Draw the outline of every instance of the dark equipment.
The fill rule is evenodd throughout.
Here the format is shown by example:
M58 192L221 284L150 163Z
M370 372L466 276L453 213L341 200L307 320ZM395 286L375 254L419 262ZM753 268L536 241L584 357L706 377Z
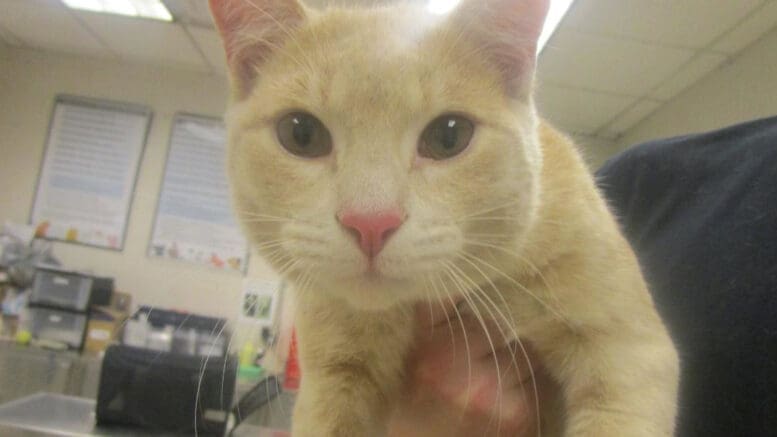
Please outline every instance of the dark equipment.
M222 436L226 433L228 417L232 408L236 382L237 362L234 356L220 357L207 357L168 353L126 346L112 346L107 349L104 357L96 408L96 418L99 426L118 425L124 427L139 427L151 433L169 433L187 435Z

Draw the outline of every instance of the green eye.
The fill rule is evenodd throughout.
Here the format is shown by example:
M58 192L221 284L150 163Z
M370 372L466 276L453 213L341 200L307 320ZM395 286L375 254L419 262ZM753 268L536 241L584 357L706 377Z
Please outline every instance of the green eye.
M316 158L328 155L332 149L332 142L330 133L324 125L315 117L309 113L301 112L296 112L285 115L281 118L277 125L277 133L278 139L282 146L292 154L302 157L311 158Z
M470 142L474 132L474 124L469 120L462 116L454 114L446 114L438 117L428 124L421 136L418 151L420 156L436 160L442 160L450 158L457 155L467 148Z

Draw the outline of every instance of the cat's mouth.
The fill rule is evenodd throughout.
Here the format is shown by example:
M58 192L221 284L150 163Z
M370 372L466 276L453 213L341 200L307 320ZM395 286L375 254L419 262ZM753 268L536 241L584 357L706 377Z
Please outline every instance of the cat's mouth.
M375 258L371 257L367 257L367 264L362 273L363 276L369 280L379 280L382 278L386 277L385 269L381 269L380 265Z
M395 286L402 283L408 279L404 277L399 277L391 273L396 273L375 261L371 260L361 270L351 275L350 279L363 287L379 289Z
M370 261L366 270L362 273L366 280L371 281L375 281L380 280L382 274L378 270L374 263Z
M387 275L374 260L370 259L364 268L353 276L353 278L360 282L368 284L382 284L393 279Z

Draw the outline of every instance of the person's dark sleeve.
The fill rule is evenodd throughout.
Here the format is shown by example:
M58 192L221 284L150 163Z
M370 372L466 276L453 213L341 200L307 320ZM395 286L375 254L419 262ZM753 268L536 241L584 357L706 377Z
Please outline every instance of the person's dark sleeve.
M739 125L709 133L646 143L632 148L608 161L597 173L597 180L626 235L636 252L658 308L678 347L682 362L678 436L721 437L744 436L777 436L777 117Z

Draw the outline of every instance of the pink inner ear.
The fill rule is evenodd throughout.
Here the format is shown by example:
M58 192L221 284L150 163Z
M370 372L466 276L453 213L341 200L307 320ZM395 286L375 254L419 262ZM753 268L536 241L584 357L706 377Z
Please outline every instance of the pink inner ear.
M281 45L291 30L300 24L304 19L304 8L295 0L209 0L212 16L223 40L228 65L231 71L238 96L243 97L250 91L255 80L256 70L271 53L274 47Z
M492 60L502 72L508 92L516 96L526 95L530 90L535 61L537 44L549 7L549 0L467 0L458 10L456 22L464 24L465 31L470 32L475 42L482 45L486 53L490 54Z

